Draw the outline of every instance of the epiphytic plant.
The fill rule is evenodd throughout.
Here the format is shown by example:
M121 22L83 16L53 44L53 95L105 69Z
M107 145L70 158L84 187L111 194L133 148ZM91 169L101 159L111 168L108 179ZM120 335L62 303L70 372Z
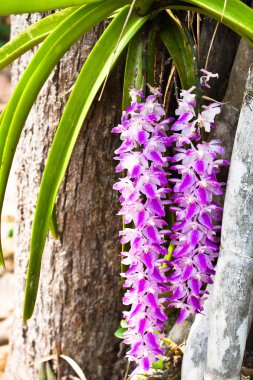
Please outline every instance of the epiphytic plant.
M253 45L253 10L238 0L211 0L123 0L40 0L36 1L30 0L10 0L0 3L0 15L40 12L62 8L23 31L15 38L0 49L0 68L2 69L28 50L42 43L24 72L0 119L0 211L2 208L7 182L18 141L28 115L43 85L54 68L69 48L82 36L101 21L111 17L111 21L89 55L76 81L58 126L47 160L40 187L33 224L24 308L24 321L31 317L35 304L39 280L42 256L46 238L49 228L56 236L54 206L58 190L65 173L79 133L91 105L101 86L125 49L127 50L123 96L123 110L130 106L129 87L133 86L138 89L145 89L145 82L154 84L154 60L156 49L156 41L160 38L169 52L177 71L183 89L188 89L195 85L199 92L200 85L194 46L190 30L179 21L176 15L182 11L203 14L222 22ZM149 200L149 207L162 215L163 211L162 201L158 204L151 198L152 186L142 185L142 190ZM196 162L195 171L201 178L205 176L206 162ZM205 156L207 147L201 143L192 154L192 161L199 152ZM203 211L199 216L200 223L211 225L211 219ZM161 160L160 169L162 174L162 157L158 151L152 159ZM193 207L188 211L188 216L200 212ZM182 165L189 165L182 150ZM140 143L148 137L143 133L138 136ZM0 264L5 265L2 251L0 248ZM161 200L166 195L161 182ZM214 144L210 147L215 151L222 149ZM177 200L180 209L184 206L181 200ZM151 228L145 234L154 236ZM192 287L196 293L198 284L192 284ZM149 341L153 344L156 338L152 335ZM203 262L203 257L199 253L198 260ZM158 115L163 111L157 105ZM191 238L194 243L197 238L196 234ZM146 256L147 266L152 264ZM182 180L180 190L186 181ZM176 225L182 230L184 225ZM192 187L194 181L189 177ZM123 159L120 164L125 168ZM142 223L141 216L137 223ZM201 264L209 267L207 262ZM160 146L163 151L162 140Z

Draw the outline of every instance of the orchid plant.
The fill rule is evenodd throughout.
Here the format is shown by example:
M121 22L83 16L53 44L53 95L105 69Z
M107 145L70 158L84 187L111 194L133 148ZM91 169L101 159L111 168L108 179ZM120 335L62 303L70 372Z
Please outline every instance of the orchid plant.
M197 59L190 30L178 18L182 11L203 14L222 22L253 45L253 10L238 0L208 0L52 0L22 0L0 1L0 15L27 13L61 9L29 27L0 49L0 69L5 67L34 46L41 44L22 76L0 119L0 211L2 207L8 179L18 141L28 115L35 100L47 78L65 53L78 39L102 21L110 18L110 23L94 47L79 74L60 121L49 153L41 182L33 224L23 317L25 321L32 316L38 288L42 256L48 230L57 238L57 228L54 211L55 201L79 133L88 112L99 90L121 55L127 48L123 97L123 115L121 124L112 131L121 134L122 144L116 152L118 161L117 172L128 173L114 186L120 193L121 208L120 213L131 226L121 232L121 243L130 243L129 252L122 252L123 263L130 266L124 274L126 291L123 301L125 305L131 305L131 310L124 313L128 328L125 339L131 346L128 356L138 364L137 368L148 369L153 361L163 352L159 342L163 335L163 325L166 319L165 304L181 309L179 320L184 319L189 313L200 312L206 292L202 285L211 281L211 276L214 272L213 261L217 255L219 224L221 209L213 200L213 196L222 192L222 186L216 178L220 165L228 164L217 156L224 151L219 141L204 142L200 140L203 129L208 133L213 126L214 118L220 109L220 104L214 103L197 110L199 89L201 84L207 86L211 73L205 72L200 83L196 63ZM177 120L164 119L165 111L158 101L161 94L150 87L151 96L144 97L145 80L154 86L154 64L158 38L164 43L176 67L182 90L176 112ZM166 259L168 236L175 247L172 260ZM164 218L169 208L177 220L168 228ZM4 266L4 257L0 246L0 264ZM167 153L173 148L175 155ZM177 173L170 177L168 173Z
M134 89L130 90L131 104L123 113L121 123L111 131L119 134L123 144L114 152L119 163L116 167L116 172L125 174L113 187L120 192L121 209L118 214L123 215L125 227L120 233L122 245L129 243L129 249L122 252L122 263L128 266L127 272L120 274L125 278L124 285L127 290L123 299L123 304L131 307L123 313L125 320L124 342L131 347L127 354L130 361L134 361L137 365L132 375L148 371L153 363L159 359L159 355L164 355L164 349L161 343L164 336L164 324L167 320L166 307L178 308L180 312L177 322L181 322L191 314L203 312L203 303L208 293L205 285L213 282L211 276L215 274L214 262L218 255L220 224L222 208L213 200L213 196L223 194L222 184L217 181L220 166L230 164L217 156L225 153L220 140L202 141L201 134L215 128L214 120L216 115L220 113L220 102L202 106L202 112L196 113L196 104L195 85L188 90L182 90L175 113L177 118L162 119L165 115L165 111L158 101L162 94L148 85L151 93L146 99L141 91ZM169 209L177 215L169 231L166 219L166 205L170 205ZM203 70L204 74L200 81L203 86L209 87L209 77L218 76ZM166 244L166 235L174 247L172 260L168 260ZM173 153L169 157L168 148ZM170 176L176 171L177 175Z

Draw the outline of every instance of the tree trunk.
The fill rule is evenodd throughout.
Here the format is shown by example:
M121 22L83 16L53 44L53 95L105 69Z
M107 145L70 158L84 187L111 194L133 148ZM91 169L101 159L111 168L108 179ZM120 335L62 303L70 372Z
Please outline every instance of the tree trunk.
M204 380L204 372L206 365L207 348L209 329L210 308L211 298L211 293L208 298L204 304L204 314L197 314L194 321L189 334L183 358L181 376L181 380L186 380L190 379L199 380ZM209 292L212 287L209 287Z
M207 366L204 377L205 380L240 380L240 373L247 336L250 298L252 287L253 271L253 216L252 212L253 200L252 192L253 182L253 156L252 152L253 132L252 126L253 106L253 67L251 67L246 85L246 89L236 134L231 163L225 200L222 228L221 245L212 297L208 342L207 361Z
M42 90L31 112L22 135L16 158L16 168L18 195L15 260L16 294L15 323L12 340L11 356L8 365L7 380L37 380L40 359L59 350L74 359L83 370L88 380L121 380L126 365L118 358L119 340L113 336L121 317L121 289L119 273L120 263L119 256L118 231L120 227L120 219L115 216L118 208L118 195L111 190L114 179L113 152L118 144L117 139L111 137L110 129L118 122L121 106L116 94L120 94L121 78L119 71L113 74L113 81L109 81L101 102L92 109L86 122L86 127L81 133L57 201L57 212L61 238L57 241L49 236L44 253L38 298L33 317L23 326L22 321L22 308L32 220L40 181L47 153L70 90L85 58L104 27L100 26L89 33L67 53ZM13 34L39 19L42 15L24 15L12 17ZM13 83L15 84L31 58L31 53L28 53L13 66ZM69 376L71 370L65 367L61 367L61 373Z

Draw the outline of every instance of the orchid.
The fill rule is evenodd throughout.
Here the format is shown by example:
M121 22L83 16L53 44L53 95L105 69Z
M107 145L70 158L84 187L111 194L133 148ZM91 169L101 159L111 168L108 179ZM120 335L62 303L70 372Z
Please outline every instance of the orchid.
M130 349L127 353L129 360L138 363L134 373L142 373L150 369L151 364L164 354L164 350L160 345L163 334L163 324L168 319L164 311L164 300L161 296L165 289L167 280L165 270L161 268L164 261L162 257L168 253L164 245L166 241L164 237L171 232L166 228L167 224L163 219L166 213L165 206L171 202L166 199L170 190L167 186L168 182L166 169L168 165L168 159L166 151L168 125L173 119L161 121L161 117L165 115L163 107L159 104L158 99L161 94L150 86L152 94L145 99L143 93L134 89L130 90L131 106L123 113L121 124L112 130L115 133L120 133L122 144L115 152L119 163L116 168L116 172L126 171L126 177L122 178L114 185L114 189L118 190L120 194L121 209L118 214L124 216L124 223L131 226L120 232L121 240L123 244L129 243L129 251L121 253L122 263L129 266L127 272L120 274L125 278L124 287L128 288L123 299L124 305L129 305L130 310L123 312L128 328L125 334L125 343L130 345ZM137 102L138 96L143 102Z
M117 160L116 173L124 172L125 176L114 185L114 189L119 191L121 208L117 214L124 217L125 229L119 233L122 244L128 244L130 249L121 253L123 264L128 266L128 270L120 275L125 278L124 287L127 289L123 299L124 304L131 308L123 313L128 328L124 334L124 342L131 346L126 356L138 365L132 374L146 372L164 351L160 343L163 337L164 323L167 319L165 312L165 305L180 309L178 320L179 324L191 314L203 312L203 302L207 296L206 285L213 282L212 277L215 273L214 262L218 255L220 224L222 209L212 198L223 193L223 183L219 183L216 176L220 170L220 166L230 164L217 156L225 153L220 140L201 141L201 130L209 131L215 127L214 122L215 116L220 113L220 103L212 103L208 106L204 105L200 114L196 113L196 99L194 86L187 90L182 90L176 111L177 121L172 118L161 120L165 113L163 108L157 100L162 94L148 86L152 94L145 98L141 91L134 89L130 90L131 104L123 113L121 123L111 131L120 134L121 146L115 151ZM167 227L165 206L169 204L171 212L175 213L176 219L171 232ZM165 235L170 237L170 243L175 246L172 261L164 260L167 253ZM173 147L175 155L168 157L166 153L168 147ZM178 173L169 179L170 173ZM173 189L169 188L168 183L172 183Z
M220 103L213 103L208 106L203 106L203 111L195 117L196 102L192 87L189 91L182 91L176 112L179 118L171 127L173 134L170 138L170 144L174 146L175 155L170 159L171 165L169 170L177 172L177 176L171 178L170 181L173 185L173 193L171 197L173 204L169 209L176 214L176 220L172 227L171 242L175 247L173 254L174 260L169 263L173 272L167 279L171 284L169 288L172 294L168 299L169 307L175 307L180 310L179 323L191 314L203 312L203 302L207 296L206 284L213 282L212 277L215 273L214 262L218 255L219 243L219 232L221 228L220 224L222 209L214 200L214 196L223 194L223 183L218 183L217 176L222 165L229 165L228 161L219 159L217 155L222 155L224 151L220 140L212 140L208 143L204 142L198 143L201 138L201 128L210 133L211 128L215 128L214 121L215 116L220 113ZM201 81L205 86L209 78L217 76L204 71L206 75Z

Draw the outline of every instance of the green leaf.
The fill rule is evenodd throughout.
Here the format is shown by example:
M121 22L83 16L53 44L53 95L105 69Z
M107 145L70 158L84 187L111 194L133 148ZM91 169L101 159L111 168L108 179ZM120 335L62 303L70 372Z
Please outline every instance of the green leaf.
M57 220L56 211L55 206L53 210L53 211L49 224L49 229L52 235L55 239L59 239L59 232Z
M1 37L5 39L5 40L9 38L10 34L10 26L0 21L0 33Z
M126 0L118 0L116 5L109 0L105 0L102 4L87 5L78 9L65 19L59 25L48 37L42 44L26 69L19 82L5 110L0 127L0 160L1 164L0 171L0 212L2 209L3 201L9 174L13 158L22 129L32 106L35 101L37 96L45 81L61 58L74 42L99 22L106 18L110 14L119 6L124 4ZM0 247L0 265L4 265L1 259L1 245Z
M240 0L227 0L226 7L223 15L224 5L224 0L178 0L176 1L167 1L167 7L171 9L177 9L192 10L203 14L213 18L223 23L229 27L242 37L247 40L253 45L253 9L246 5Z
M0 15L6 15L26 13L42 12L63 8L87 4L101 3L105 0L2 0L0 3ZM111 0L115 5L115 0Z
M134 87L138 90L143 90L144 85L144 80L143 71L144 67L143 62L143 28L136 33L136 34L131 40L128 46L128 50L127 55L125 67L124 78L123 90L122 103L122 111L129 107L131 103L131 99L129 93L130 89ZM123 264L121 259L121 273L127 272L128 266ZM128 249L126 244L122 244L122 253ZM123 226L123 230L125 229L124 216L122 218ZM124 279L122 276L121 280L123 285Z
M45 363L42 363L40 367L39 374L39 380L47 380L46 368Z
M148 14L151 10L153 5L155 4L156 0L136 0L136 2L135 7L137 11L140 15L144 15Z
M153 22L153 24L148 33L147 46L147 84L148 82L151 86L155 85L154 81L155 81L154 77L155 65L155 56L157 43L157 39L159 26L159 18L156 18Z
M57 380L55 375L49 363L47 361L46 366L46 370L47 380Z
M153 361L152 368L156 370L160 370L163 369L163 359L161 355L159 355L159 360L158 360L154 362Z
M117 338L121 339L125 339L124 335L123 335L125 331L126 333L127 329L128 328L120 328L116 330L114 334Z
M253 9L245 4L239 0L227 0L226 6L224 11L224 0L187 0L188 2L201 8L203 11L219 21L221 21L228 26L239 34L247 38L253 42ZM223 16L223 11L225 12Z
M94 99L110 68L117 60L120 55L131 39L135 34L147 20L149 16L143 17L139 17L135 12L130 17L116 52L115 48L128 12L130 8L127 6L116 16L95 46L86 61L74 86L58 128L51 147L42 178L33 224L29 263L23 315L24 321L31 317L34 308L37 292L40 274L41 260L47 234L50 219L59 187L64 176L74 147L85 118Z
M61 22L67 17L71 15L77 8L73 7L58 12L46 17L34 24L30 26L20 33L14 38L3 46L0 50L0 70L6 66L11 63L20 56L44 40L59 24Z
M82 370L79 366L73 359L68 356L64 355L60 355L60 357L66 361L72 368L79 377L79 380L86 380L86 378Z
M120 325L122 328L126 328L126 330L129 326L128 327L127 322L124 318L122 321L121 319Z
M143 90L143 67L142 52L143 48L142 39L142 30L140 30L132 39L129 44L125 68L124 79L123 92L122 109L124 110L130 105L131 101L129 94L130 89L133 87L139 90Z
M194 64L194 59L189 42L180 23L179 23L169 15L164 14L163 16L160 33L160 36L171 56L176 67L180 80L182 88L187 89L195 85L196 77L195 79Z

